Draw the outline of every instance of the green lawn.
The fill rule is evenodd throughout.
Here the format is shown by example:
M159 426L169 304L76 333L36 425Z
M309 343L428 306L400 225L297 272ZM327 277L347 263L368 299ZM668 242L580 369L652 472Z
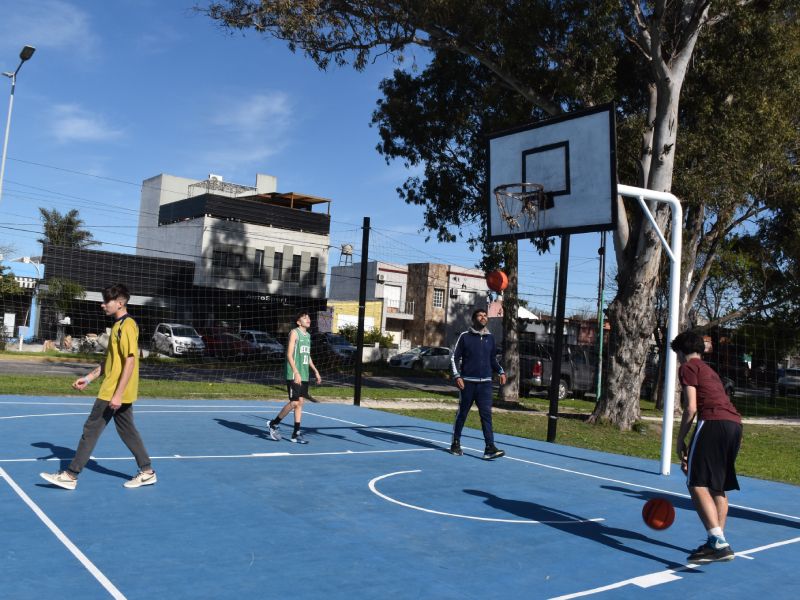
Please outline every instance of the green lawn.
M284 399L286 395L286 385L265 385L241 383L217 383L140 379L139 396L143 398L181 398ZM96 383L86 391L82 392L71 389L72 378L67 376L7 375L0 375L0 389L4 394L25 395L50 395L91 396L98 388ZM445 394L408 389L376 388L362 387L362 399L398 399L403 398L418 399L455 400L454 394ZM311 385L310 392L312 396L322 398L353 398L353 388L348 386L319 386Z
M747 425L744 430L744 440L737 464L737 472L743 475L800 485L800 427L775 425ZM557 443L565 445L659 460L661 447L661 425L657 422L643 421L631 432L621 432L614 426L590 425L585 422L585 415L565 415L557 421ZM509 412L494 411L493 420L495 432L531 439L546 440L547 430L547 418L545 414L519 411ZM384 409L390 412L451 424L455 415L455 410L432 409L394 410ZM477 413L474 409L468 417L467 426L480 430ZM677 422L674 431L677 435Z

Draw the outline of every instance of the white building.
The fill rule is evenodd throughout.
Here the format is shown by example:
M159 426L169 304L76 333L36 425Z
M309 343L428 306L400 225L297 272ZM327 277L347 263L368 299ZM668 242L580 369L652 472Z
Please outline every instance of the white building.
M191 261L195 263L194 286L245 292L257 292L261 295L324 298L328 251L330 240L330 200L296 193L278 193L276 177L257 174L255 187L229 183L219 176L211 174L206 181L161 174L143 181L137 242L137 255ZM326 204L326 211L313 212L316 205Z

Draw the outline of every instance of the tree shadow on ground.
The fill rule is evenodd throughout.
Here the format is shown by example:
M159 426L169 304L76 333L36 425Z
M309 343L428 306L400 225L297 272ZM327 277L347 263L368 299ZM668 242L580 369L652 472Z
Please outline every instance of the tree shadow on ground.
M464 493L483 498L486 505L495 509L526 519L538 521L544 525L571 535L583 538L606 546L614 550L626 553L662 564L671 569L684 569L684 563L665 558L627 545L625 540L649 544L662 548L688 554L691 550L652 538L641 533L623 528L611 527L600 522L590 521L585 517L533 502L508 499L481 490L465 489Z

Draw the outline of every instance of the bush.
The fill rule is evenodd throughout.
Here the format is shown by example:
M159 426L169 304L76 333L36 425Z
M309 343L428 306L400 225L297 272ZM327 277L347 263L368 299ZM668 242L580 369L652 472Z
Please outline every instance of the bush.
M374 327L364 333L364 346L371 346L377 343L382 348L391 348L394 344L393 338L387 334L383 334L378 328ZM346 325L338 329L338 333L346 338L351 344L355 345L357 337L357 327L354 325Z

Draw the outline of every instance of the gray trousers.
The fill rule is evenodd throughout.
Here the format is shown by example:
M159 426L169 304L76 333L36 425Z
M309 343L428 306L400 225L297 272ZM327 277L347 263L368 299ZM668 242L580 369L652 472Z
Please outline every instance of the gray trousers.
M140 471L151 470L151 460L144 446L139 433L134 424L133 404L122 404L120 408L115 411L109 407L109 401L97 399L84 425L83 432L76 453L67 470L75 476L79 474L88 461L101 435L109 421L113 418L117 432L122 440L134 456Z

